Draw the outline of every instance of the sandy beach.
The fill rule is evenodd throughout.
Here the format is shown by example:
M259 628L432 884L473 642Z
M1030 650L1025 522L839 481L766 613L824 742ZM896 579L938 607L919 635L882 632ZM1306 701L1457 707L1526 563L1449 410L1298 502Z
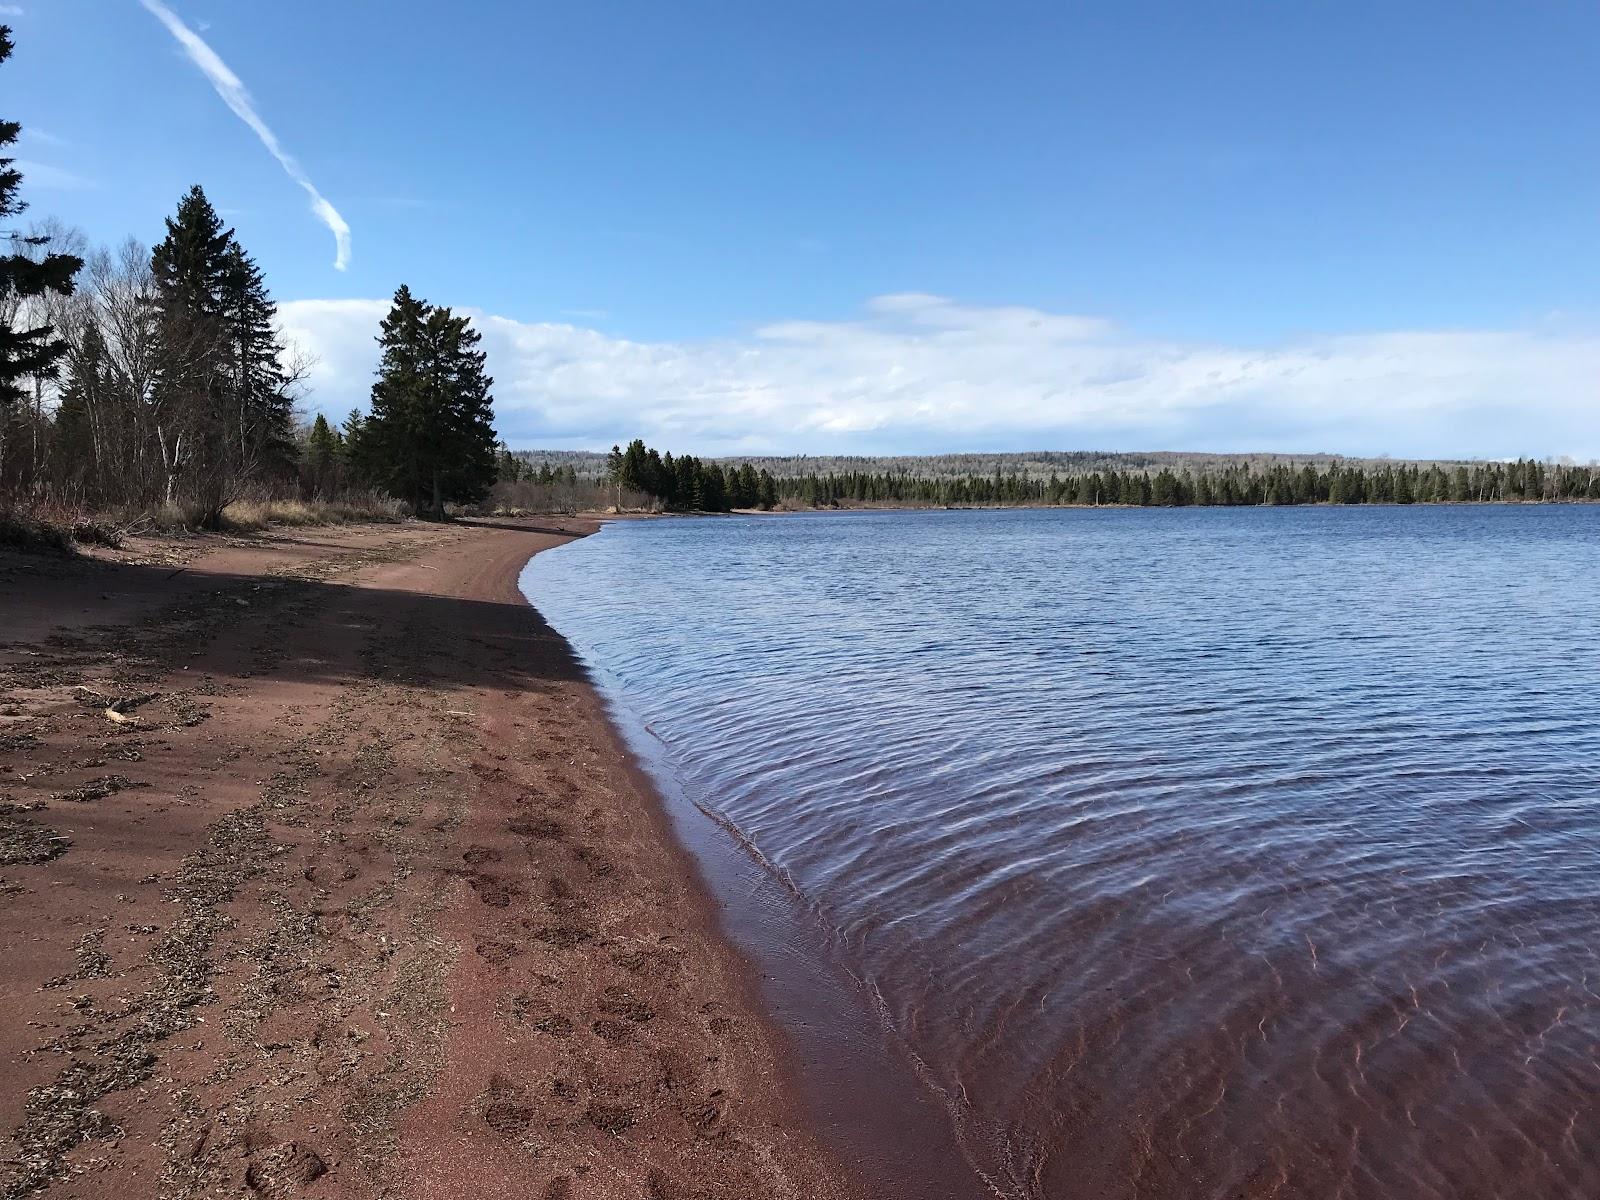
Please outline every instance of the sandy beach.
M846 1197L860 1194L806 1129L777 1037L759 1011L749 970L719 934L715 910L566 644L521 599L516 579L530 555L594 530L586 518L452 525L352 526L230 537L147 540L73 559L0 558L0 932L7 955L0 991L9 1019L0 1025L0 1195L424 1197Z

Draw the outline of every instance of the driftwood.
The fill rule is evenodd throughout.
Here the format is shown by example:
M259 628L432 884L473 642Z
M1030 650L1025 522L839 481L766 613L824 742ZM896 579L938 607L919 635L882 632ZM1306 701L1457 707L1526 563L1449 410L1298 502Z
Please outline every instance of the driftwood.
M82 694L82 702L90 705L101 706L107 719L119 724L137 724L137 718L129 715L134 709L153 700L161 698L163 694L156 692L144 693L118 698L105 695L85 686L79 685L75 690Z

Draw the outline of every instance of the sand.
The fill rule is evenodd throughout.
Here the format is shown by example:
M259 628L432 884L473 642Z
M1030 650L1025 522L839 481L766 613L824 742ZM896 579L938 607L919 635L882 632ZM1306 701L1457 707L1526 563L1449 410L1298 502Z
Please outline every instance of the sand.
M58 1196L574 1197L855 1197L862 1193L808 1130L779 1037L760 1011L749 969L719 933L716 911L567 645L521 600L516 578L530 555L594 530L593 520L302 529L244 538L150 540L76 559L0 557L0 1002L0 1198L47 1188Z

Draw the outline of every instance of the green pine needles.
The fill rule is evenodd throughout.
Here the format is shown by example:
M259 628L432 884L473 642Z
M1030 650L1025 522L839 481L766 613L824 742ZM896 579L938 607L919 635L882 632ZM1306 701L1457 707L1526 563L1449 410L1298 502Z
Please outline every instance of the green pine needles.
M492 380L485 372L486 356L468 318L414 297L407 286L400 286L380 327L381 358L372 392L370 414L355 430L361 469L395 495L414 504L417 514L443 520L446 503L469 505L482 503L496 479L499 446L492 422Z

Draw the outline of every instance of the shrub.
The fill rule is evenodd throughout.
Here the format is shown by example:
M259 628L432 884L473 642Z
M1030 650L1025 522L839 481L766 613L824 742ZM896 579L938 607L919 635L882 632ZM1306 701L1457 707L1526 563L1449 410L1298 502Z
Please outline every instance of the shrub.
M47 520L34 512L8 506L0 509L0 546L35 553L65 553L71 551L72 541L69 528L61 523Z

